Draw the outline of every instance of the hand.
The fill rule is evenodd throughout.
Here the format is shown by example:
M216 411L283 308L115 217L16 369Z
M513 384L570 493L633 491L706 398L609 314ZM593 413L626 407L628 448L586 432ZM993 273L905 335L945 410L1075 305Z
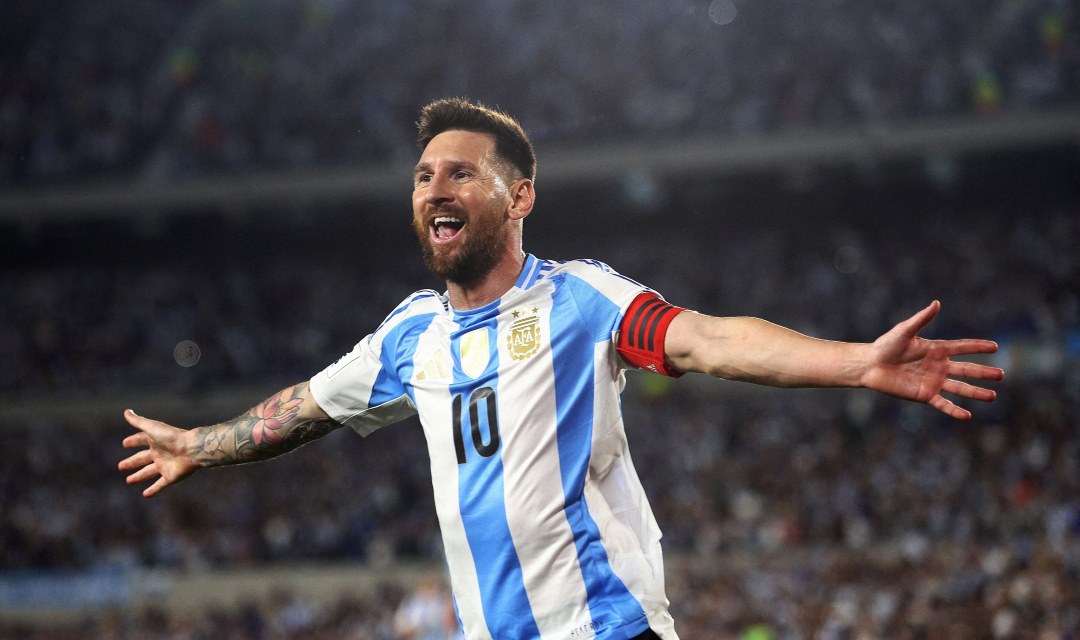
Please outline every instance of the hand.
M140 432L125 438L122 443L125 448L148 447L123 460L117 465L121 472L135 471L126 477L127 484L136 484L157 476L157 480L142 492L144 497L152 497L168 486L186 478L200 467L190 456L187 442L189 431L177 428L164 423L139 416L129 409L124 412L125 419Z
M996 392L953 379L959 377L980 380L1003 380L1004 372L999 368L951 360L952 356L997 352L997 344L991 341L970 339L954 340L926 340L916 335L937 315L941 304L935 300L927 307L877 339L871 346L871 364L865 375L865 386L897 397L926 403L956 419L967 420L971 418L971 413L942 396L943 392L987 402L995 400Z

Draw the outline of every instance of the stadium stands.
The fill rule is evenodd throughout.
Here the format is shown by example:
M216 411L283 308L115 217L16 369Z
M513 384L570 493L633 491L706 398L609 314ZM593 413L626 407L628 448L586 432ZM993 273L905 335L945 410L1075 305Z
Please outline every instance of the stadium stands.
M928 337L989 336L1003 346L989 361L1009 371L996 404L977 407L973 423L954 424L928 409L858 392L757 390L741 384L632 374L624 398L631 448L664 533L672 611L682 638L1077 638L1080 632L1080 287L1080 227L1075 129L1048 153L924 154L832 167L781 164L758 175L628 176L624 181L547 188L542 156L538 214L529 219L526 247L547 258L600 258L680 304L718 315L757 315L821 337L866 341L936 297L944 306ZM407 566L442 566L424 440L414 420L363 439L342 431L271 463L204 472L148 502L117 473L125 406L187 427L231 416L284 385L310 377L373 328L409 291L436 284L424 273L399 206L305 201L234 211L225 205L66 219L63 212L0 219L0 638L395 638L394 615L412 588ZM191 178L411 162L415 108L434 96L466 94L516 113L541 145L589 150L705 135L754 141L797 131L829 132L949 119L979 123L1080 105L1080 50L1077 8L1060 0L804 3L787 0L729 3L724 19L705 2L643 0L638 3L505 0L373 3L226 0L0 3L0 189L50 189L108 177L155 187ZM328 565L397 571L383 586L312 599L285 580L274 593L196 613L171 605L162 575L231 583L239 574L295 565L317 573ZM197 362L173 351L186 339L199 344ZM15 614L52 597L54 608L39 616ZM133 595L131 575L153 586Z
M1080 96L1080 49L1075 38L1076 7L1052 0L896 4L885 0L809 4L786 0L746 3L730 25L715 24L705 2L641 2L632 10L613 0L584 3L556 0L539 7L525 0L369 3L220 0L85 3L51 0L30 5L8 4L0 9L6 32L0 82L0 182L38 181L121 173L161 179L268 168L385 160L409 147L417 107L431 98L464 94L507 108L527 123L536 140L581 143L630 136L668 136L679 133L759 134L794 128L831 128L957 115L984 116L1075 103ZM454 49L446 51L446 33L453 33Z

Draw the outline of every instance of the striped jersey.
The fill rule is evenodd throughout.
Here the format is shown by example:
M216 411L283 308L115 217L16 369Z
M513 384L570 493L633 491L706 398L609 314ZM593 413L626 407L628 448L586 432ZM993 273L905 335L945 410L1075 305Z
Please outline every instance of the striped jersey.
M353 350L310 380L312 395L328 415L364 435L418 413L429 451L435 500L457 612L467 639L525 640L628 639L651 628L665 640L677 640L666 599L659 529L629 455L619 399L628 365L616 352L616 335L627 306L647 288L594 261L547 262L529 255L515 285L499 299L478 309L454 310L446 295L427 290L413 293Z

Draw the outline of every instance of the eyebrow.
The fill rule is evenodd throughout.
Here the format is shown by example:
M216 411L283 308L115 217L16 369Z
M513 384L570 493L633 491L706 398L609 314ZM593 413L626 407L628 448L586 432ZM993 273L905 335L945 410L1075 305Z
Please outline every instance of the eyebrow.
M451 170L462 169L468 169L478 173L481 168L473 162L461 159L451 159L447 161L450 166ZM431 163L421 162L414 167L413 174L415 176L423 173L427 173L432 171Z

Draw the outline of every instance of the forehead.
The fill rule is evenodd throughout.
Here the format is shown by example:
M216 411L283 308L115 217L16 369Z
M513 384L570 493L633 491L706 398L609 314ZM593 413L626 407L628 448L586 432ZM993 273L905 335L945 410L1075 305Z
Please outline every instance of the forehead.
M441 133L432 138L423 151L419 163L429 165L433 165L441 161L449 160L471 162L478 165L485 163L492 158L495 147L495 139L493 135L484 133L460 130L449 130Z

